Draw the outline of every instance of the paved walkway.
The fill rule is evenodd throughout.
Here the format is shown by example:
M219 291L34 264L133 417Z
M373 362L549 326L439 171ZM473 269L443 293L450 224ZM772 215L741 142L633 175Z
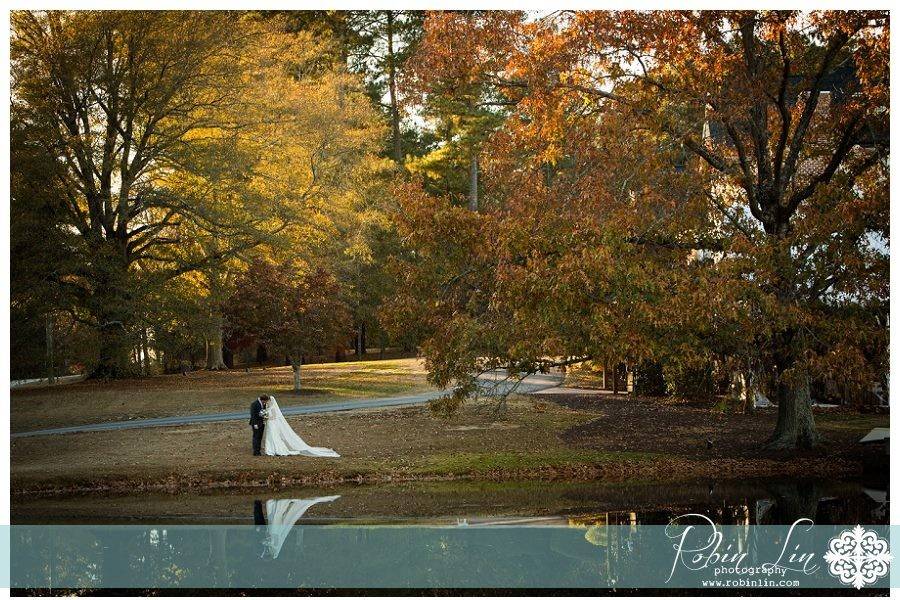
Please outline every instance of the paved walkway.
M141 428L173 426L248 419L249 409L236 412L191 415L117 421L60 428L27 431L10 434L12 438L16 438L88 432L108 431ZM283 407L282 411L286 416L359 410L377 408L424 404L446 393L436 390L412 395L366 399L359 399L323 404ZM522 393L534 393L561 385L562 377L558 375L534 375L527 378L520 384L518 391ZM504 382L502 373L485 374L480 378L483 388L488 391L495 387L499 391L507 390L510 384ZM252 399L248 399L248 407Z
M10 389L28 388L47 387L51 385L47 378L41 378L37 379L10 380ZM57 377L56 376L54 385L61 385L78 382L85 379L85 374L79 374L77 375L72 375Z

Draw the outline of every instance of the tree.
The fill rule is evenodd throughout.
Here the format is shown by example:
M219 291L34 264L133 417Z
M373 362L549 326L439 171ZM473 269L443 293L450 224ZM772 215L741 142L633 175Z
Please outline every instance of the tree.
M404 110L399 82L409 57L415 50L422 34L422 27L425 15L424 11L374 10L346 11L329 10L325 11L288 11L284 14L292 28L330 37L334 43L329 56L353 73L361 75L371 101L385 113L390 127L389 146L384 153L398 164L403 164L410 149L404 144L413 131L403 128Z
M349 46L348 62L352 70L364 74L370 97L387 112L391 130L391 150L389 154L397 164L403 164L406 156L403 145L402 122L404 117L399 86L400 74L408 58L415 49L421 36L424 13L420 11L371 10L367 11L350 11L347 16L347 25L354 35L347 39Z
M431 188L447 194L456 193L467 197L466 203L472 211L479 209L479 153L485 140L503 121L508 103L488 74L498 67L509 55L504 43L519 17L518 13L486 11L448 11L429 13L424 32L416 53L410 58L403 86L407 95L418 100L421 114L435 131L438 141L433 149L408 165L411 173L423 175Z
M57 324L62 320L70 321L75 309L75 302L65 285L59 284L59 276L73 267L73 250L78 244L78 238L55 220L54 215L64 210L61 198L63 191L51 175L57 167L56 162L31 141L34 133L30 126L13 115L10 134L10 158L14 167L10 179L10 251L14 259L10 263L11 361L14 378L51 377L59 373L59 366L69 355L60 345Z
M420 318L419 302L433 292L435 312L446 321L425 320L426 352L442 383L461 378L487 363L527 370L558 362L553 356L600 357L614 353L634 361L653 359L697 365L729 356L758 364L780 409L770 448L809 447L818 441L810 407L809 381L812 376L841 374L863 385L886 371L887 309L888 20L884 12L566 12L515 26L509 59L493 71L478 75L503 87L514 110L503 129L491 137L488 164L493 210L479 217L464 217L441 201L426 202L414 185L401 191L407 211L399 217L401 235L426 226L431 228L409 238L407 296L395 302ZM436 248L436 225L453 233L453 248ZM451 57L446 45L429 50Z
M219 305L228 292L228 282L251 249L264 246L303 255L302 244L318 245L335 233L334 214L351 210L350 183L377 166L373 155L383 131L359 88L358 77L322 64L318 55L332 43L305 33L287 33L283 21L245 13L22 12L14 15L14 120L27 137L22 146L42 155L61 199L50 225L67 234L72 255L53 272L53 283L74 299L78 318L96 330L100 356L93 375L107 377L127 375L135 369L131 349L144 341L143 323L153 321L151 297L164 295L168 285L194 285L209 304L208 323L202 335L208 339L210 367L222 367ZM36 194L16 198L23 209L39 211Z
M360 77L334 65L320 63L320 54L329 52L335 40L318 39L306 31L290 35L292 52L281 67L264 78L266 89L261 91L261 103L252 106L255 137L244 142L257 157L245 183L237 187L230 197L220 192L221 203L254 216L244 228L224 237L200 231L180 248L192 252L194 263L211 256L235 256L231 259L209 262L201 270L206 281L205 292L210 309L210 357L215 361L221 356L221 303L226 299L237 275L245 269L253 254L247 250L261 245L276 260L299 259L309 262L327 262L334 270L338 262L351 260L346 254L347 247L362 248L366 221L377 220L377 207L367 205L378 194L379 180L386 163L376 156L386 131L360 88ZM256 198L257 205L248 205L248 198Z
M148 330L148 346L153 345L147 350L152 352L161 372L179 372L186 368L194 369L196 359L203 356L208 326L208 306L200 292L202 285L198 274L194 273L168 281L164 287L157 288L147 295L141 323Z
M175 170L198 171L211 165L210 156L228 157L238 123L228 109L236 105L246 90L248 64L235 56L258 56L247 51L251 31L226 13L116 12L17 12L11 17L14 31L11 47L16 115L43 137L32 140L60 164L49 173L57 178L66 221L81 237L75 250L83 254L76 269L61 278L78 298L100 337L100 357L95 376L119 376L129 371L134 301L142 286L137 268L138 262L158 262L158 252L179 241L174 231L182 220L201 222L214 231L228 227L205 214L208 206L165 192L160 183ZM169 278L192 269L196 265L173 265L154 271L154 276Z
M341 299L339 285L335 277L321 268L300 274L293 265L287 262L279 264L259 260L253 262L244 274L240 276L235 286L235 291L224 308L231 336L251 335L273 350L287 355L292 367L294 378L294 392L299 394L301 390L301 366L307 356L326 353L345 340L349 333L349 310Z

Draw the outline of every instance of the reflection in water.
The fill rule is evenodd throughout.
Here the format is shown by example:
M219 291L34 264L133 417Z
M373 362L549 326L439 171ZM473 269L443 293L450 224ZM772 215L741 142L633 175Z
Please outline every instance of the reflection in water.
M673 490L669 501L656 506L645 499L631 498L632 503L639 507L623 510L617 508L620 503L597 498L597 504L609 506L607 510L580 513L567 515L569 523L588 527L612 525L664 525L679 516L690 513L704 515L719 525L788 525L802 518L807 518L818 524L886 524L889 501L887 491L853 485L836 486L828 482L796 480L792 481L765 481L754 487L734 492L723 486L710 485L690 492ZM621 503L626 504L627 500L622 498ZM583 501L590 498L579 497Z
M98 522L98 501L124 514L132 510L139 525L114 526L14 527L12 542L12 565L18 587L386 587L623 587L667 571L670 565L649 568L660 548L672 548L661 532L672 519L690 512L704 515L720 526L730 527L735 551L746 552L751 561L771 560L772 530L806 516L821 525L886 524L889 497L886 490L845 482L771 480L767 481L643 486L606 486L595 483L444 484L342 488L340 496L291 491L264 501L238 494L184 496L18 501L14 506L14 519L21 524L23 515L31 515L35 522Z
M332 502L338 499L338 495L305 499L271 499L266 502L265 516L263 514L260 500L254 501L254 520L257 525L266 524L265 548L271 558L277 558L286 539L295 525L314 504ZM302 529L298 532L297 545L298 549L302 544Z
M673 535L663 526L594 525L587 529L559 524L490 527L420 525L392 526L342 524L316 525L299 522L292 527L291 540L279 548L277 561L268 551L260 555L261 532L254 525L208 526L182 525L150 526L15 526L11 538L12 588L256 588L278 587L301 588L532 588L663 587L673 560ZM747 555L746 565L758 565L775 559L789 536L787 526L721 526L724 548ZM822 554L829 540L846 526L817 526L816 530L790 537L792 552ZM696 588L709 575L681 569L680 584ZM822 567L816 573L815 585L840 586ZM693 542L707 540L707 530L699 530ZM887 526L872 526L882 538L887 536Z
M804 516L820 524L886 524L889 502L886 484L869 483L782 479L772 480L612 485L599 482L455 482L336 487L325 490L307 489L281 491L260 502L242 492L202 494L39 498L13 497L12 520L16 524L154 523L242 524L268 525L277 512L281 523L296 511L289 510L292 503L340 495L340 502L321 501L319 506L305 513L299 504L296 512L304 523L414 523L484 527L494 523L576 522L585 526L616 524L666 524L673 518L686 513L704 514L718 524L745 525L789 524Z

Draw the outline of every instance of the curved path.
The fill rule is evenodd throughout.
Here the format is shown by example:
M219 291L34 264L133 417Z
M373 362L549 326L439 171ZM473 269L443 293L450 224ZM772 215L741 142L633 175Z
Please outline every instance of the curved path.
M74 433L108 431L141 428L173 426L248 419L248 411L190 415L116 421L59 428L26 431L11 434L11 438L16 438ZM300 406L283 407L282 411L286 416L323 413L423 404L444 395L445 391L436 390L412 395L350 400L339 402ZM560 385L563 377L556 375L533 375L525 379L519 386L517 391L524 393L533 393ZM510 387L498 374L488 374L481 377L482 387L486 390L504 391Z

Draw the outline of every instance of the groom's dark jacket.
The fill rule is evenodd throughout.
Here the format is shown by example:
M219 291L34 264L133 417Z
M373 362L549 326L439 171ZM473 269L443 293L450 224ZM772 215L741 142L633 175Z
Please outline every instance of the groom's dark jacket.
M262 403L257 399L251 404L250 411L250 419L249 424L256 429L257 424L261 429L265 423L264 418L259 414L262 409Z

